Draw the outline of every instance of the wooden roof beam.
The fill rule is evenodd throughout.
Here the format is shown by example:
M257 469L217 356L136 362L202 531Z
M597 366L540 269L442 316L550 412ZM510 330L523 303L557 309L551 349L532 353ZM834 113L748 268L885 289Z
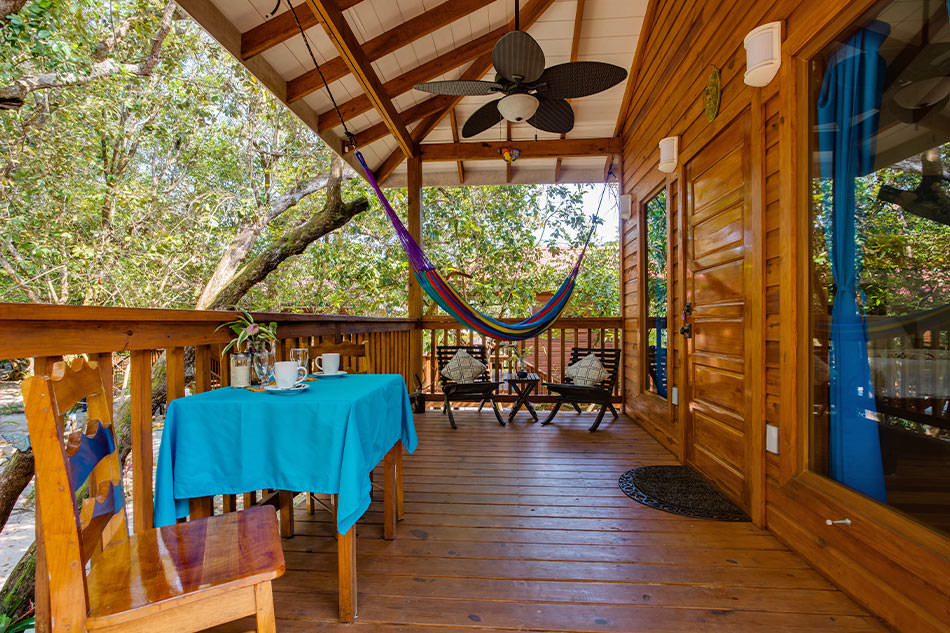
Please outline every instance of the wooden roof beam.
M373 38L362 44L363 51L371 62L379 59L417 40L422 37L450 24L491 3L494 0L447 0L447 1ZM323 84L318 72L314 69L290 80L287 86L288 100L294 101L322 88ZM347 75L348 70L342 58L337 57L321 64L321 71L329 84Z
M241 34L241 59L246 60L299 34L299 30L292 11L288 10ZM301 25L305 30L319 24L319 20L307 3L304 2L294 7ZM334 0L334 4L341 10L345 10L358 4L364 0Z
M417 143L424 139L433 129L459 101L462 97L445 97L447 104L443 110L427 117L412 131L413 138ZM521 9L520 24L523 30L528 29L555 0L531 0ZM480 79L493 67L490 50L476 59L462 75L459 79ZM393 152L387 157L376 171L375 176L379 182L383 182L402 161L397 152ZM508 30L515 28L513 18Z
M422 161L495 160L499 159L501 147L506 146L520 150L519 159L530 158L580 157L597 156L613 156L623 151L620 137L606 137L590 139L559 139L520 141L503 141L456 143L430 143L418 145Z
M415 155L414 142L391 100L386 94L379 79L340 9L334 4L335 0L307 0L312 10L322 20L330 38L352 73L358 80L363 90L390 130L403 154L407 157Z
M571 50L569 62L576 62L578 56L580 39L582 28L585 0L577 0L576 5ZM554 179L555 183L559 183L562 164L562 158L558 157L555 164L555 175ZM567 134L561 134L559 138L565 139Z
M466 63L479 56L490 52L499 38L510 30L506 27L501 27L462 45L450 52L435 58L388 81L382 86L389 97L394 98L412 89L415 85L443 74ZM359 95L339 105L343 118L348 120L371 109L372 105L367 95ZM320 132L339 125L339 120L331 110L321 114ZM323 114L331 115L324 118Z

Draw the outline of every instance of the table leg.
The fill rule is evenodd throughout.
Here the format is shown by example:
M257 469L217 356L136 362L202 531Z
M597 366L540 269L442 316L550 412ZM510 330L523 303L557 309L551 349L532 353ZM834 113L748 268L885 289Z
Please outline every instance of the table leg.
M290 491L285 491L281 490L278 494L279 500L279 516L280 532L282 537L287 538L293 537L294 533L294 515L293 500L294 494Z
M403 454L401 441L396 443L395 462L396 506L396 518L400 521L404 519L405 512L404 507L403 469Z
M201 497L189 499L189 520L195 520L205 518L212 516L214 512L213 501L213 497Z
M395 537L397 515L396 502L396 452L400 448L400 444L396 443L385 456L383 473L384 485L384 539L391 540Z
M356 566L356 529L354 525L344 534L337 534L338 556L339 618L340 622L347 623L352 622L357 614L357 589Z

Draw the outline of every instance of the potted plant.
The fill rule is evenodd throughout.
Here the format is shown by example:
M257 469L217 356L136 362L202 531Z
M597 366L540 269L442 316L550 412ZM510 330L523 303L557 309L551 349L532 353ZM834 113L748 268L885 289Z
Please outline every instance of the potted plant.
M520 348L515 344L509 346L508 351L514 366L517 370L517 376L520 378L524 378L528 375L526 359L532 348L532 346L527 346Z
M230 341L221 351L222 357L233 349L231 364L232 368L232 386L247 386L250 381L248 360L252 360L258 383L265 383L273 365L273 354L272 343L277 340L276 332L277 328L277 322L271 322L267 324L255 322L254 317L243 310L241 316L236 320L224 323L217 327L216 331L224 327L229 327L237 336Z

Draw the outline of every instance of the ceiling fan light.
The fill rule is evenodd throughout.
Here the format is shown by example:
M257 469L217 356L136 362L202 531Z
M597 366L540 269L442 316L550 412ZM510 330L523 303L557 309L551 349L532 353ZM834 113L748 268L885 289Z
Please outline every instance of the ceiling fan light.
M533 117L539 106L539 101L535 96L525 93L515 93L507 96L500 100L497 105L498 110L505 119L512 122L521 122Z

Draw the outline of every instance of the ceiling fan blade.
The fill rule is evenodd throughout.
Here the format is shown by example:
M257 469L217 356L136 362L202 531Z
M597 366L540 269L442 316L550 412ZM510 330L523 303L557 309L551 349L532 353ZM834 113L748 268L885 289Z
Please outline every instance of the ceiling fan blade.
M543 52L539 44L529 35L525 32L516 30L508 33L501 37L494 47L492 53L492 62L497 72L508 81L518 83L534 82L543 74L545 61Z
M418 90L440 95L463 96L488 95L495 92L499 92L503 90L502 86L494 82L471 80L450 80L446 81L437 81L418 84L414 88Z
M534 115L526 121L531 125L541 130L554 133L567 133L574 127L574 113L568 102L562 99L551 99L542 97L538 108Z
M554 99L567 99L583 97L606 90L623 81L627 76L627 71L619 66L600 62L583 61L559 64L546 69L538 80L534 82L534 86L541 95Z
M485 104L473 113L467 120L463 126L462 131L462 136L468 138L476 135L490 128L502 120L502 116L497 107L498 102L502 99L498 99Z

